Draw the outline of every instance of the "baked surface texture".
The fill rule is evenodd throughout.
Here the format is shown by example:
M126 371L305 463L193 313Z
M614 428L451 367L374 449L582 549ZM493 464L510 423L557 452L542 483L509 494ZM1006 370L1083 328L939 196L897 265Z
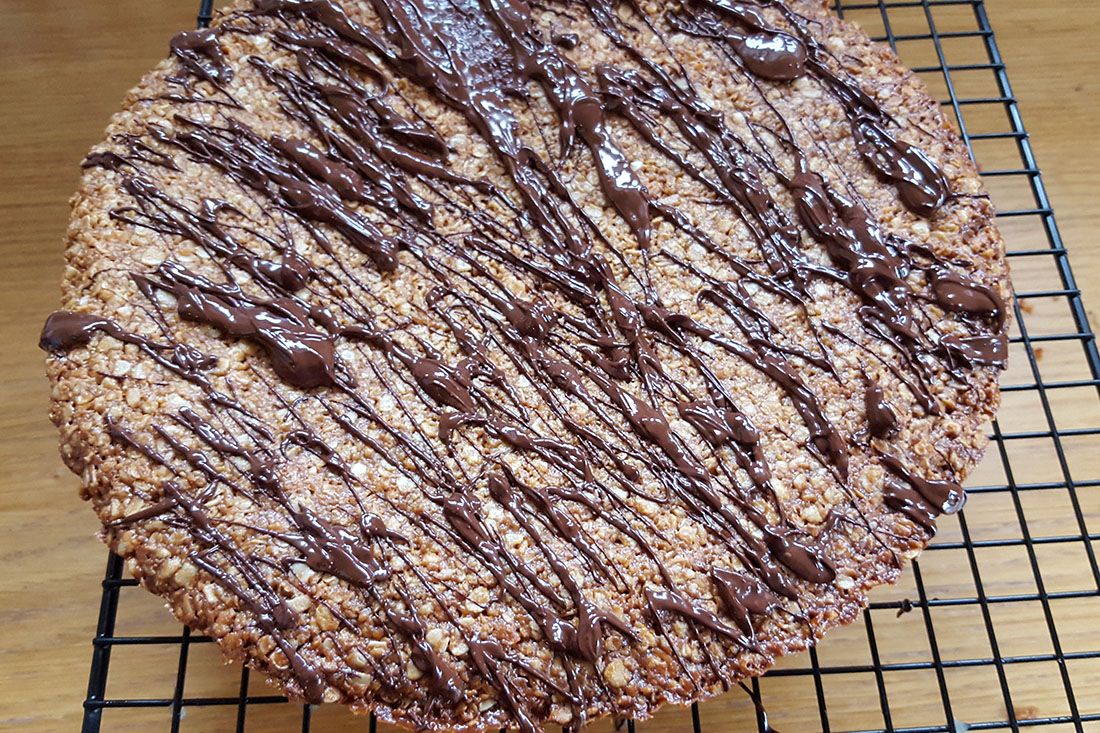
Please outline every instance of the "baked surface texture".
M86 164L69 228L61 308L42 331L62 455L103 523L103 537L147 589L164 597L177 617L299 699L348 704L412 728L575 727L603 715L644 718L666 703L684 704L717 694L858 615L872 586L892 582L933 536L936 516L962 506L960 482L981 457L1006 354L1007 269L991 206L965 149L918 80L886 49L815 2L521 0L240 0L208 30L177 35L166 58L133 89Z

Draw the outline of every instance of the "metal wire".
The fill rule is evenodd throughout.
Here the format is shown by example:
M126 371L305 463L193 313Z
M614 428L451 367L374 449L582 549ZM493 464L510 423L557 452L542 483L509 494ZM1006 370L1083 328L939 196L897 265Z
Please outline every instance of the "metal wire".
M204 28L208 27L212 19L213 4L214 0L201 0L200 5L199 13L196 20L198 28Z
M1017 281L1016 321L1020 334L1009 341L1025 356L1032 383L1003 385L1003 394L1031 393L1037 397L1045 429L1013 431L994 421L990 452L999 455L1006 482L968 487L971 495L1007 495L1019 527L1018 537L974 539L964 510L959 517L960 540L940 540L929 546L928 565L933 568L940 552L964 552L974 593L950 598L929 597L919 561L911 567L916 600L872 602L862 616L870 657L870 664L822 664L818 649L811 649L804 664L784 664L763 679L811 678L821 733L840 733L829 717L828 681L836 675L871 674L884 729L901 733L955 733L966 730L1007 730L1057 725L1084 733L1086 724L1100 723L1100 701L1074 688L1068 663L1100 659L1100 649L1065 652L1052 603L1100 596L1100 571L1093 543L1100 543L1100 534L1089 532L1080 496L1100 492L1100 476L1073 477L1065 448L1066 439L1100 436L1100 425L1059 430L1050 395L1060 390L1090 388L1100 394L1100 357L1043 182L982 0L881 0L862 2L840 0L834 4L840 15L879 13L884 40L897 50L902 43L931 43L937 63L913 69L928 79L938 79L946 89L945 112L954 114L962 138L973 153L974 143L1005 141L1017 147L1019 167L983 171L985 179L1026 178L1033 205L998 212L1001 219L1038 222L1048 246L1007 251L1014 260L1050 259L1061 287L1029 290ZM191 646L211 641L184 628L180 635L143 636L121 633L116 629L120 603L138 583L124 576L120 557L108 556L92 657L82 731L92 733L111 728L109 711L138 708L166 709L172 733L179 731L186 710L207 706L236 707L235 731L245 732L249 710L256 706L288 703L283 696L250 694L248 668L241 668L239 689L221 696L190 697L184 694ZM146 644L177 649L177 674L170 698L133 697L124 689L108 689L112 649ZM1014 703L1009 671L1022 665L1054 662L1069 714L1020 717ZM1051 644L1050 653L1004 655L993 614L1001 607L1038 602ZM975 669L993 669L1004 705L1004 719L964 724L957 719L966 712L952 696L947 673ZM916 726L895 727L887 674L929 670L942 700L942 711L927 710L927 721ZM978 610L991 655L948 660L940 650L933 614L966 607ZM928 644L930 660L886 663L882 659L874 624L907 611L919 612ZM987 593L978 552L993 549L1022 549L1035 584L1035 593ZM1034 492L1066 491L1076 532L1045 535L1031 531L1023 499ZM1050 440L1056 450L1059 480L1017 483L1010 448L1017 440ZM1048 547L1083 549L1088 568L1076 589L1048 591L1037 552ZM1090 377L1045 381L1038 360L1043 345L1076 344ZM1071 332L1029 335L1028 301L1064 300L1074 327ZM979 97L960 97L958 76L970 72L989 72L998 93ZM984 108L1003 109L1008 129L977 132L967 126L967 117ZM940 11L961 8L973 13L975 28L959 31L940 31L935 22ZM984 50L985 61L951 65L946 45L969 41ZM756 702L756 726L761 733L767 732L766 693L756 678L746 688ZM927 27L915 32L895 33L897 14L922 14ZM699 705L693 705L682 729L702 733L705 727ZM211 19L213 0L201 1L197 26L206 27ZM304 705L299 711L302 731L311 731L312 708ZM366 727L376 733L377 722L372 714ZM635 733L635 722L626 720L625 730Z

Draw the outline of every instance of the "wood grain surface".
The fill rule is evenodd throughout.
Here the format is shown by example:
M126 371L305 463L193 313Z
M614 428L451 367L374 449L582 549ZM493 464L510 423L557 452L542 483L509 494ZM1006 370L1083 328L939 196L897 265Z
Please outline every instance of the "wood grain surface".
M106 552L95 536L97 521L76 495L77 482L57 459L56 434L46 417L48 394L36 341L43 319L57 304L64 227L82 156L97 139L126 90L164 54L172 33L193 26L197 0L0 0L0 460L0 730L59 731L79 728ZM991 18L1093 324L1100 323L1100 219L1094 210L1100 175L1100 51L1094 29L1100 25L1100 2L1075 0L987 0ZM834 730L884 728L878 687L890 695L892 725L902 727L943 720L939 688L934 672L896 670L878 679L872 672L826 675L823 688ZM926 623L932 623L945 661L990 658L990 640L977 606L947 607L895 616L892 610L873 614L879 658L884 664L928 660ZM929 598L974 595L971 563L979 565L988 596L1037 592L1031 561L1020 547L930 552L920 567ZM1067 491L1024 493L1017 507L1006 492L974 495L966 511L967 528L975 540L1019 537L1021 513L1035 538L1080 533ZM1100 441L1087 435L1065 438L1066 467L1059 464L1050 439L1009 441L1005 456L992 449L971 484L1004 484L1006 456L1018 482L1061 482L1066 470L1078 481L1100 479ZM175 647L136 647L116 650L107 694L170 698L178 664ZM1065 715L1068 704L1059 670L1052 661L1005 666L1018 717ZM1003 720L1006 712L994 666L961 666L944 673L956 718L970 722ZM991 604L989 612L1002 655L1051 654L1052 643L1040 603ZM774 726L785 733L820 730L815 691L810 677L767 678L762 685ZM1097 590L1080 542L1037 545L1035 561L1048 591ZM1100 650L1100 596L1051 603L1062 648L1068 653ZM192 645L185 695L236 695L240 671L223 666L209 643ZM1050 409L1059 430L1100 426L1100 405L1095 388L1050 391ZM180 633L157 599L133 588L125 589L120 630L130 633ZM737 691L703 706L704 731L755 731L752 705ZM835 633L817 650L820 664L870 665L867 630L862 623ZM1087 378L1079 343L1044 345L1038 365L1046 381ZM1006 394L1002 428L1006 431L1050 430L1035 391ZM1073 659L1066 665L1082 712L1100 713L1100 659ZM1030 333L1058 333L1068 324L1064 299L1027 301L1026 320ZM282 703L249 710L248 731L300 730L300 712ZM103 730L168 730L166 710L107 712ZM1039 290L1053 282L1049 258L1014 260L1017 290ZM233 730L235 709L187 709L183 731ZM1046 246L1031 217L1006 221L1003 230L1011 249ZM366 720L324 706L314 714L314 731L366 730ZM1029 191L1012 180L989 179L995 202L1003 209L1027 207ZM1085 486L1075 496L1091 533L1100 533L1100 488ZM671 711L638 728L650 732L691 730L683 712ZM966 112L967 124L1005 126L1002 105ZM1027 360L1017 348L1004 384L1034 382ZM929 44L903 44L902 57L913 66L936 62ZM898 586L877 591L873 600L916 598L913 573ZM1015 150L978 149L984 168L1005 167ZM960 94L988 95L987 80L957 78ZM977 52L951 40L948 62L965 63ZM967 20L935 8L942 31ZM960 540L959 524L946 522L940 540ZM924 22L898 13L896 33ZM806 667L808 655L782 661L782 669ZM944 96L943 80L929 77L931 89ZM252 691L264 694L263 682L253 677ZM1060 724L1042 731L1074 730Z

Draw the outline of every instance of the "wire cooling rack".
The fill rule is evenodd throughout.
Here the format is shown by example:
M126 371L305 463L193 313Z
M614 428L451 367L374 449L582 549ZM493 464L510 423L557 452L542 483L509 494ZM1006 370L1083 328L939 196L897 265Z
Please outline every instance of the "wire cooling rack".
M839 1L836 10L892 46L922 76L983 167L984 180L1000 210L999 224L1008 244L1017 296L1009 368L1002 379L1003 405L985 461L970 479L968 508L942 522L938 539L895 587L878 589L858 623L835 631L810 653L785 659L763 678L747 683L752 697L735 692L687 710L664 710L653 721L596 724L591 730L622 729L633 733L767 731L769 723L785 733L891 731L921 733L1038 728L1049 732L1100 730L1100 358L1040 174L982 0ZM84 713L83 732L160 729L202 731L385 731L389 727L338 708L293 705L241 668L221 666L211 640L179 628L123 570L121 559L111 554L107 564ZM212 1L201 2L199 25L209 23Z

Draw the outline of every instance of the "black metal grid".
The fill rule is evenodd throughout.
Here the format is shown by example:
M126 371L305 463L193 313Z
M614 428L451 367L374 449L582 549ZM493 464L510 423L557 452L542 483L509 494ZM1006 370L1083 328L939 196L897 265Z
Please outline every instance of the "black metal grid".
M830 663L832 637L805 655L789 659L745 688L768 706L770 682L806 680L806 720L784 731L803 730L918 733L1033 728L1081 732L1100 730L1100 608L1100 467L1086 459L1100 447L1100 419L1095 402L1100 395L1100 358L1026 131L982 0L837 1L837 12L861 22L871 35L890 43L943 99L944 110L980 162L994 157L999 167L982 171L1000 206L999 221L1008 242L1017 293L1010 369L1001 388L1006 402L1022 397L1031 404L1026 421L1002 416L993 424L988 463L1000 460L1001 475L968 488L972 502L929 548L926 571L914 561L903 591L917 597L873 601L852 633L866 637L867 663ZM84 733L114 729L114 711L157 708L172 731L200 729L183 723L186 712L216 706L226 713L216 729L251 730L257 706L287 705L283 696L256 694L247 667L240 671L239 685L216 695L185 695L189 651L211 640L184 629L177 635L139 635L117 628L120 604L138 595L119 558L112 554L107 562L83 722ZM112 651L128 647L158 647L177 660L174 689L168 697L139 697L109 681ZM897 635L875 634L874 625L891 625L911 610L909 618L923 633L928 659L887 661L882 644ZM1031 618L1050 638L1043 653L1014 653L1015 637L1002 628L1003 609ZM977 614L972 635L988 646L987 654L945 653L943 639L958 621L939 615L965 611ZM730 722L708 723L714 716L706 703L662 717L662 730L732 730ZM1018 706L1017 670L1038 668L1019 679L1047 690L1044 702L1054 697L1055 714ZM1000 553L1018 558L1030 574L1019 588L991 576L989 557ZM1019 459L1015 447L1030 442L1048 444L1053 474L1032 480L1032 462ZM907 683L898 675L923 673L941 703L906 708ZM853 725L837 718L847 696L869 693L871 701L863 712L882 723ZM1064 603L1093 604L1078 617L1093 620L1093 632L1059 628ZM311 706L288 706L282 719L303 730L322 729ZM943 596L938 563L951 555L959 591ZM741 716L761 732L768 730L764 707L746 702ZM986 532L985 497L1013 527ZM974 693L972 672L991 673L996 680ZM862 679L865 684L836 693L832 680ZM1083 400L1077 414L1066 415L1064 393ZM202 0L198 20L200 27L210 22L212 0ZM1028 319L1038 309L1048 322L1031 334ZM351 727L375 732L380 726L372 716ZM986 714L975 711L975 693L986 698ZM626 721L626 731L646 730L651 724ZM1058 498L1045 512L1032 513L1050 497ZM1069 633L1078 636L1068 651L1062 640ZM1052 315L1065 327L1048 332ZM970 95L977 79L987 91ZM1002 714L987 715L990 703Z

